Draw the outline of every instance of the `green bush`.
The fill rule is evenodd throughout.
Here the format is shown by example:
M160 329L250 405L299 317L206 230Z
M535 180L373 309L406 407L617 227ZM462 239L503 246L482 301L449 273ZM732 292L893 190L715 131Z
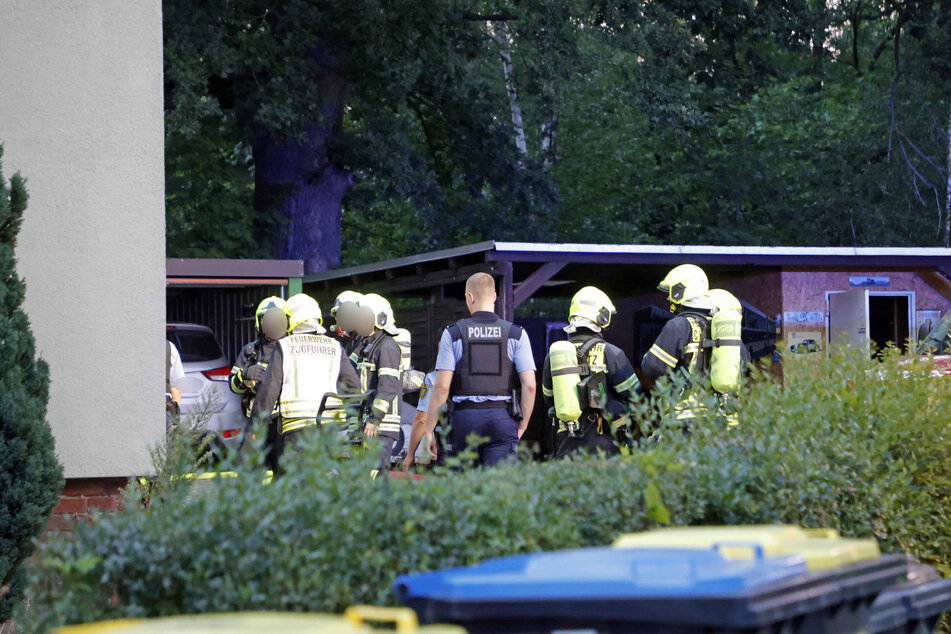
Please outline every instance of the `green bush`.
M0 508L0 624L8 619L15 604L21 597L25 581L23 561L33 553L35 540L43 530L64 486L62 471L55 454L53 438L45 419L49 387L48 366L36 358L34 341L28 319L21 307L25 292L25 283L17 276L14 248L28 199L24 180L17 174L7 183L0 172L0 279L4 280L0 293L0 357L4 358L0 372Z
M30 618L21 619L29 632L56 624L109 618L252 609L338 611L353 603L393 603L390 587L397 574L470 564L486 558L535 551L607 544L620 533L643 530L661 521L677 524L783 522L835 527L847 535L876 536L887 550L910 552L948 572L951 535L946 518L949 497L948 378L929 378L930 367L924 361L905 365L889 353L881 363L846 355L828 359L788 359L782 384L763 372L745 393L740 427L729 430L714 420L699 421L688 436L672 424L621 459L587 459L433 475L422 481L370 481L371 456L338 462L318 440L280 479L264 484L259 454L251 452L239 467L239 478L220 480L197 494L179 481L144 507L130 488L125 509L46 544L32 573ZM665 417L671 406L667 399L645 403L640 414L646 418Z

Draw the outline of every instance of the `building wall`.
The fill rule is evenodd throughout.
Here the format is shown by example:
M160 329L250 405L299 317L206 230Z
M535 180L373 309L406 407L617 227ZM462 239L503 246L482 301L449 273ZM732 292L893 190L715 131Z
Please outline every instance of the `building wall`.
M730 292L737 297L747 302L770 318L775 319L777 314L781 313L783 309L783 279L779 271L746 276L742 278L726 280L721 283L712 282L712 286L722 288Z
M826 291L848 291L853 289L849 282L849 277L888 277L890 284L886 287L870 287L869 291L915 292L915 311L931 310L943 313L951 307L951 303L913 271L824 270L809 268L784 268L782 275L782 289L783 313L790 312L804 312L821 313L822 320L803 323L796 323L783 319L783 339L789 344L792 333L819 332L825 341L827 337L825 321L827 317Z
M164 210L162 29L160 0L76 2L45 0L2 0L0 14L0 141L4 146L3 167L7 177L17 170L27 179L30 201L17 247L18 271L27 283L26 307L36 336L39 354L49 362L52 381L48 417L67 478L112 477L146 473L150 470L149 446L159 442L164 432Z
M95 511L110 512L119 509L122 504L122 491L129 484L126 478L84 478L68 480L57 505L53 510L47 524L47 532L55 532L72 531L77 522L88 521Z

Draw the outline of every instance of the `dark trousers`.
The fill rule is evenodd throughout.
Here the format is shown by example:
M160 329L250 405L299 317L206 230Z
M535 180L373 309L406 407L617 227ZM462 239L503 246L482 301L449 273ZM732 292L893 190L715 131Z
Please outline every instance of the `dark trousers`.
M268 469L274 472L278 470L279 461L284 449L283 436L280 431L280 424L279 420L272 420L267 423L265 447L266 452L265 463Z
M516 462L518 445L518 422L509 413L507 408L491 408L485 409L466 408L454 410L452 414L450 436L453 456L468 448L467 439L472 434L489 439L475 448L478 454L478 464L489 466L504 462Z
M381 450L377 467L378 475L387 475L390 470L391 460L398 438L387 435L378 435L377 440Z
M307 435L311 433L317 433L319 429L315 426L309 426L288 432L281 435L281 456L288 450L298 453L302 453L304 449L304 445Z

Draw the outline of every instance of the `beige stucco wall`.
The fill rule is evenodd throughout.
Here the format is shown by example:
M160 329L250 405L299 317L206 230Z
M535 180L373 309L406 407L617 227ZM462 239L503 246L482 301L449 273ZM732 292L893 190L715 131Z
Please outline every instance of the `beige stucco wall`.
M7 178L16 170L28 179L30 202L17 246L18 269L28 285L26 303L40 353L51 365L52 389L48 417L67 477L122 476L149 472L149 446L158 442L164 432L164 213L162 32L160 0L97 0L93 2L42 0L0 0L0 141L4 146L3 169Z

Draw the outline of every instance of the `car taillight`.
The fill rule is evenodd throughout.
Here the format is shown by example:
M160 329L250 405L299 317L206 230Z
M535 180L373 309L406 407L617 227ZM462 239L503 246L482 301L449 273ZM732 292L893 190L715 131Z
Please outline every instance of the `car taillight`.
M241 429L232 429L228 430L224 430L222 433L223 437L227 439L236 436L241 433Z
M227 382L230 374L231 368L226 366L220 368L203 371L201 372L208 380L215 381Z

